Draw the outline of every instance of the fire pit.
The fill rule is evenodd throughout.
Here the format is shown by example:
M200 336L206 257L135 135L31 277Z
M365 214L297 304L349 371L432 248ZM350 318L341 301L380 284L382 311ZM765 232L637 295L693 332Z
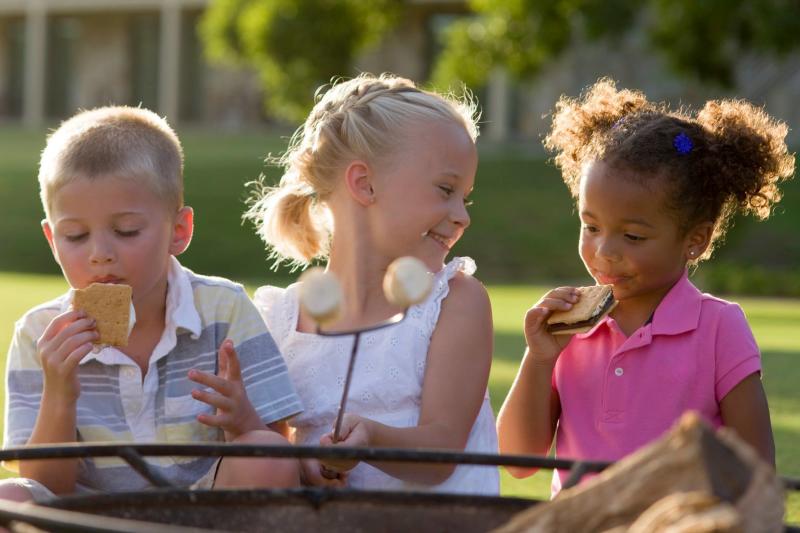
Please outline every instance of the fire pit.
M0 502L0 526L20 522L48 531L173 532L206 530L225 531L252 531L275 530L286 532L324 530L328 532L410 531L423 532L485 532L505 524L516 514L540 502L529 499L413 492L393 492L306 488L290 490L193 490L174 486L151 471L143 456L256 456L374 460L572 469L571 483L576 483L584 473L600 472L610 464L599 462L581 462L533 456L478 454L425 450L260 446L225 444L204 445L116 444L70 444L61 446L37 446L13 448L0 451L0 460L20 460L80 457L120 457L155 486L153 490L104 494L74 495L56 498L37 506ZM788 490L800 491L800 480L782 478ZM800 528L787 526L785 531L800 532Z

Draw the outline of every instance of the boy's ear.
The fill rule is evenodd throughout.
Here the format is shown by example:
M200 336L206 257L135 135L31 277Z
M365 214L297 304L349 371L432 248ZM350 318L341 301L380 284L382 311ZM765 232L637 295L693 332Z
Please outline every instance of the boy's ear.
M53 256L57 263L59 262L58 257L54 243L53 231L47 219L43 219L41 222L42 229L45 237L52 252Z
M176 256L184 252L188 247L191 241L193 234L193 209L188 206L184 206L179 210L175 216L173 224L172 238L170 244L169 251L171 255Z
M710 243L714 230L714 226L713 222L702 222L690 230L686 238L686 254L689 259L695 259L703 255Z
M375 199L375 195L372 182L372 176L369 165L365 162L360 160L355 160L350 163L345 171L345 182L349 193L357 202L363 206L367 206L373 203Z

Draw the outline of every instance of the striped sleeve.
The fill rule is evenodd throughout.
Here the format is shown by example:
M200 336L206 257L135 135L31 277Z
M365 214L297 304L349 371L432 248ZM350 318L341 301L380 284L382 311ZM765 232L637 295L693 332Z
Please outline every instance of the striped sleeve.
M25 445L29 439L34 427L40 406L43 386L43 376L36 348L37 341L47 324L48 313L39 312L27 315L17 322L7 357L5 398L4 447Z
M268 424L293 416L302 411L302 405L289 376L285 361L259 313L244 291L236 292L237 300L232 310L228 335L234 342L240 362L243 378L249 399L264 422Z

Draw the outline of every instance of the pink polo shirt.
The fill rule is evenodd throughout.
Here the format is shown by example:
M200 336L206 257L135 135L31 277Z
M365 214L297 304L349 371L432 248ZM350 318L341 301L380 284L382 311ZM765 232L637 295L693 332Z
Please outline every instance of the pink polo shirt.
M761 370L759 350L742 310L738 305L700 292L684 274L657 307L651 322L626 337L613 318L607 317L586 334L576 334L558 358L553 374L553 385L560 397L561 411L556 438L557 457L591 460L617 460L659 437L687 410L696 410L718 428L721 424L720 402L743 378ZM556 495L569 471L555 471L551 491Z

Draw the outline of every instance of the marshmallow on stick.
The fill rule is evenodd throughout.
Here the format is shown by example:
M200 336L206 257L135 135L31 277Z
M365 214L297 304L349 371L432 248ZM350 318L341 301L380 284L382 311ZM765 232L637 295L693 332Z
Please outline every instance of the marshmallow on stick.
M432 288L432 276L423 262L414 257L404 256L395 260L390 264L384 277L383 288L387 300L396 305L404 308L422 302L428 295Z
M337 279L333 273L327 272L321 267L313 267L304 272L299 278L300 284L299 293L300 305L317 323L321 324L333 321L339 315L342 302L342 289Z

